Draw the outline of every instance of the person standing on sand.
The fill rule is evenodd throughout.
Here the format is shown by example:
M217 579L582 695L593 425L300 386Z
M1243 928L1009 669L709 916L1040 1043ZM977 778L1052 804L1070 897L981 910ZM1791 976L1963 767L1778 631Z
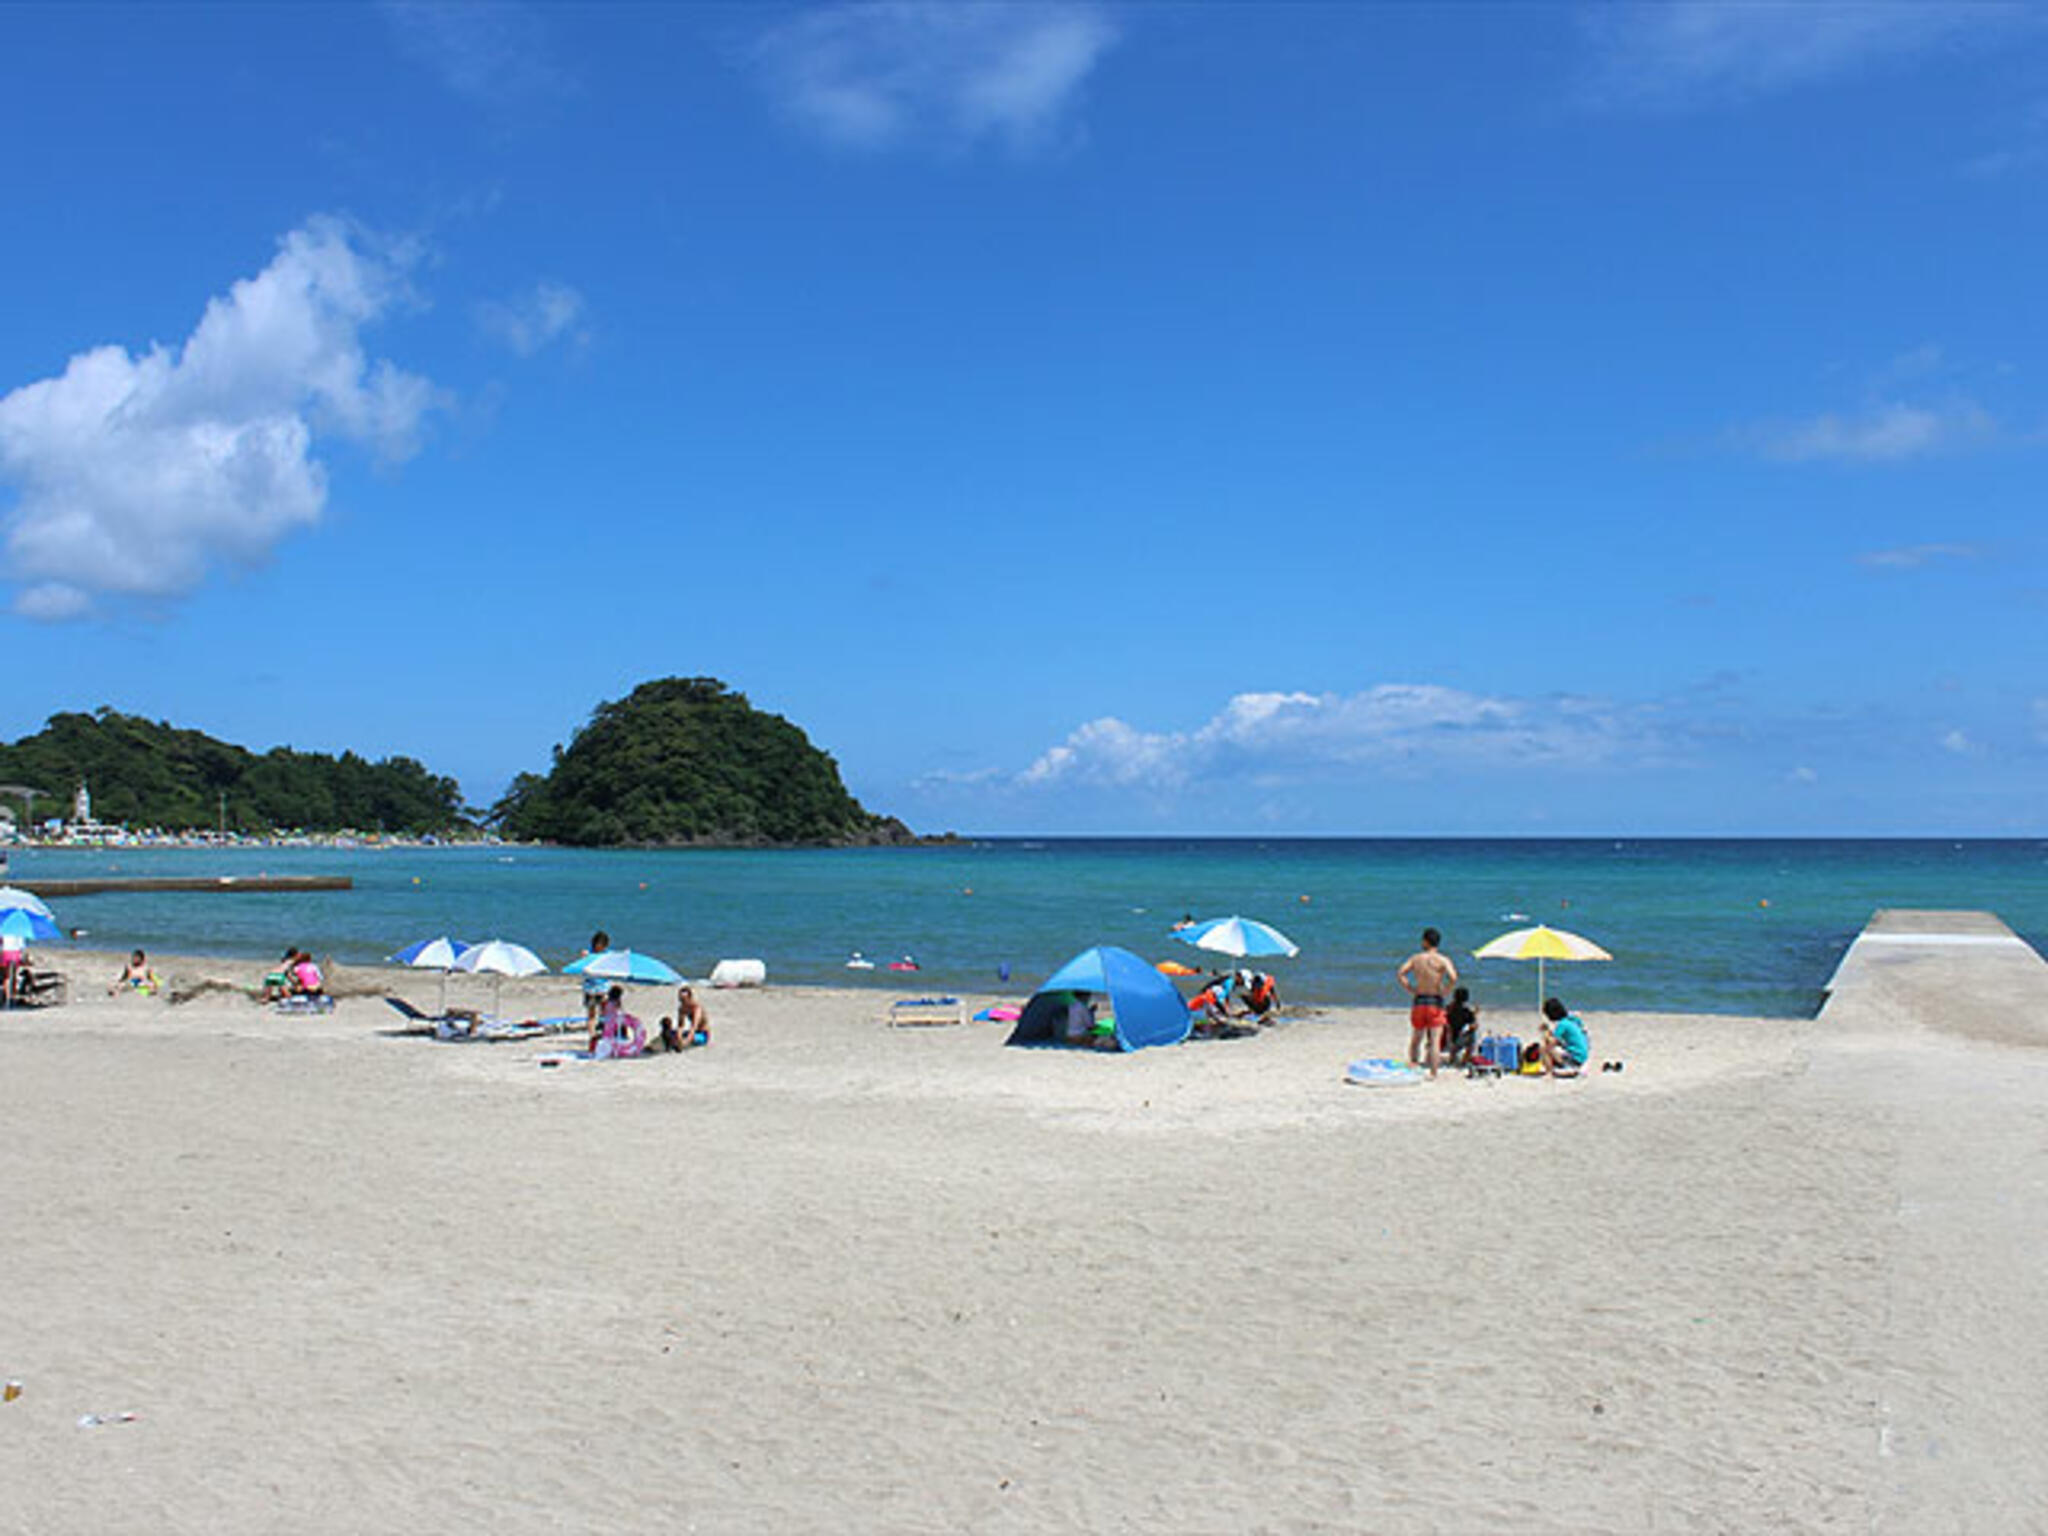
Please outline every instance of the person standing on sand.
M1432 1080L1437 1076L1446 1021L1445 996L1459 980L1455 965L1440 952L1441 934L1433 927L1424 929L1421 936L1422 948L1403 962L1397 972L1397 979L1411 995L1411 1036L1408 1052L1409 1065L1419 1065L1418 1052L1426 1044L1427 1069Z
M609 990L609 979L586 972L582 979L581 993L586 1012L586 1023L592 1031L593 1043L595 1040L599 1014ZM581 958L587 958L602 953L610 947L609 934L602 929L592 934L589 946Z

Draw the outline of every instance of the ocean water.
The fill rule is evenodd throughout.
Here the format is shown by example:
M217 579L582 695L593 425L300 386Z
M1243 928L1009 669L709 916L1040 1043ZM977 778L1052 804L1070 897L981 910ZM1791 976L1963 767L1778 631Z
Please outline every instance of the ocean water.
M1253 915L1283 928L1303 949L1299 958L1266 962L1292 1001L1397 1007L1393 972L1426 924L1438 927L1483 1006L1534 1004L1537 981L1532 964L1469 960L1470 951L1505 930L1538 920L1586 934L1614 953L1614 962L1549 966L1547 989L1575 1006L1774 1016L1810 1016L1844 948L1880 906L1991 909L2038 948L2048 941L2048 840L1855 840L989 839L956 846L854 850L601 852L536 848L168 850L14 850L13 878L207 874L348 874L354 890L311 894L111 893L57 902L59 922L88 930L89 945L269 959L289 943L350 963L374 962L409 941L438 934L517 939L557 965L577 955L595 928L698 976L721 957L761 957L772 981L865 986L895 995L944 989L1021 993L1088 944L1117 943L1154 959L1204 959L1167 932L1178 916ZM924 969L917 977L845 969L855 949L880 962L911 954Z

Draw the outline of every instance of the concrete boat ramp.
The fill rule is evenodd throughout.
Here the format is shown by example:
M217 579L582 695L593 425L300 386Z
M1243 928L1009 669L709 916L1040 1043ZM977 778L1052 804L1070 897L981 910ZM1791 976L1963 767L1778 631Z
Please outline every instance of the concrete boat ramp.
M1871 1355L1880 1367L1875 1386L1877 1503L1869 1529L1887 1535L2048 1532L2048 1471L2039 1455L2011 1456L2014 1435L2048 1421L2048 962L1992 913L1888 910L1878 912L1847 951L1830 985L1802 1088L1821 1125L1829 1108L1862 1122L1872 1142L1859 1175L1890 1196L1875 1254L1881 1298L1867 1321Z
M1829 983L1819 1022L1835 1031L1861 1033L1921 1029L1997 1044L2048 1047L2048 962L1995 915L1989 912L1888 909L1878 911L1847 951Z

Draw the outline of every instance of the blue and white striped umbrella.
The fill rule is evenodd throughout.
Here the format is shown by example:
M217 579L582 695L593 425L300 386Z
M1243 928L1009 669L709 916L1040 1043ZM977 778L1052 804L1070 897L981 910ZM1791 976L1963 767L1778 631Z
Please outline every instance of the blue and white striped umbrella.
M444 936L419 941L393 954L388 958L397 963L418 968L452 969L461 953L471 947L467 942Z
M1296 956L1300 950L1292 940L1278 930L1262 922L1238 915L1207 920L1175 932L1175 937L1198 948L1235 957Z
M444 936L415 942L389 957L392 961L412 967L438 969L441 973L439 1013L446 1015L447 976L461 954L472 946L463 941Z
M581 974L632 982L678 984L682 979L680 974L658 958L626 949L606 949L580 958L563 967L564 974Z
M0 911L0 937L20 939L53 940L61 937L61 931L47 914L27 908L15 907Z
M19 908L34 912L46 918L54 918L53 912L42 900L29 891L11 886L0 886L0 911Z

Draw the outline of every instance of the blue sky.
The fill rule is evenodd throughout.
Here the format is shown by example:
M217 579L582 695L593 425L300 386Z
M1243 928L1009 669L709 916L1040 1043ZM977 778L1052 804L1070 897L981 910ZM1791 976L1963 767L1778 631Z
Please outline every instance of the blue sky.
M2041 834L2048 829L2048 302L2048 9L1897 1L1787 6L655 5L16 6L0 8L0 120L12 145L0 253L0 631L15 658L0 735L29 734L54 710L112 705L251 745L416 756L484 802L642 679L713 674L807 728L865 802L931 832Z

